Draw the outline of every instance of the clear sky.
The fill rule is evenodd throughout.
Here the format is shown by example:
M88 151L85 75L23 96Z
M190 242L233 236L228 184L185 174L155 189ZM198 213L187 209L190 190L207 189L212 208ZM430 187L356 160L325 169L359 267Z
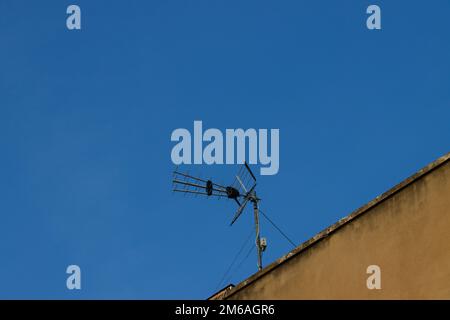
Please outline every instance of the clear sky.
M228 226L236 207L233 202L183 196L171 193L171 132L178 127L192 130L194 120L202 120L205 128L280 128L280 172L275 176L258 176L262 209L297 243L301 243L450 150L450 4L447 0L423 1L284 1L249 0L137 1L40 1L0 0L0 298L99 298L154 299L176 298L203 299L215 292L225 271L253 228L252 211L246 211L233 228ZM292 246L262 218L262 234L268 238L269 247L263 259L266 265L291 250ZM185 166L192 173L216 178L224 184L231 183L238 166ZM244 261L251 240L225 282L237 283L256 271L255 251ZM66 7L73 2L82 8L82 30L70 31L66 28ZM369 31L366 27L366 7L377 3L382 9L382 30ZM66 268L73 263L82 269L82 290L70 292L66 287Z

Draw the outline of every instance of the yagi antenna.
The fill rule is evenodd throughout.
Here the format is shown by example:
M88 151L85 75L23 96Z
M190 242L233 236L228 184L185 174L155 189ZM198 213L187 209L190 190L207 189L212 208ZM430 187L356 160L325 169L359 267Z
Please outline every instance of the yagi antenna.
M246 162L240 168L234 182L231 186L223 186L208 180L192 176L187 173L183 173L176 169L173 173L173 191L186 194L203 195L209 197L213 197L233 199L239 206L232 220L230 225L233 225L242 214L246 206L249 202L253 203L253 207L256 233L256 244L258 257L258 270L262 270L262 252L264 252L267 246L266 239L260 238L259 213L258 203L260 200L256 194L256 188L257 182L255 176Z

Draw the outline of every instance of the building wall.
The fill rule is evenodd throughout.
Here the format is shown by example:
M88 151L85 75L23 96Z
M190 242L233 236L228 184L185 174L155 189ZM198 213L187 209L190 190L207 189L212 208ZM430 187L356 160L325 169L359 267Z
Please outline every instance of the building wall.
M450 163L447 159L399 188L394 192L338 228L306 248L275 264L239 285L228 293L227 299L450 299ZM381 290L368 290L366 283L368 276L366 270L369 265L378 265L381 269Z

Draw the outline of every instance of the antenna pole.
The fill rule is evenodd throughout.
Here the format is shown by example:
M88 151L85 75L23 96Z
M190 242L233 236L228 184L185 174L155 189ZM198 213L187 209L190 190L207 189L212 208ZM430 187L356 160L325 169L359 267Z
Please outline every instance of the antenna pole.
M230 225L233 225L243 212L248 202L253 202L256 236L255 243L257 250L257 263L258 271L262 271L262 253L266 250L267 242L265 238L261 239L260 234L259 212L258 203L261 199L257 197L255 189L257 182L255 176L246 162L244 162L245 167L241 167L235 181L239 183L236 187L232 186L222 186L211 181L180 172L176 169L174 172L173 183L173 191L188 194L201 195L217 197L226 197L235 200L239 206L232 220Z
M254 215L256 232L256 243L258 259L258 271L262 270L262 253L260 236L259 219L258 199L255 192L253 192L251 201L253 202L254 211Z

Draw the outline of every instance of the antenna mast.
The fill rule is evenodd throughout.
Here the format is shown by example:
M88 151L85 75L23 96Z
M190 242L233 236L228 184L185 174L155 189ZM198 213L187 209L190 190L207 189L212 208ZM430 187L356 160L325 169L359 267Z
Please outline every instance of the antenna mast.
M239 206L229 226L233 225L243 212L248 202L252 202L253 206L256 236L255 244L257 249L257 262L258 270L262 270L262 254L265 250L267 246L267 242L265 238L260 238L259 210L258 203L261 199L257 197L255 188L257 184L255 176L246 162L245 162L239 171L232 186L223 186L204 179L192 176L188 174L177 171L177 169L173 172L174 176L173 181L174 187L173 191L188 194L203 195L221 198L226 197L234 200Z
M259 218L258 200L256 197L256 193L255 196L255 200L252 200L254 209L255 228L256 230L256 243L258 258L258 270L262 270L262 251L263 251L260 237Z

